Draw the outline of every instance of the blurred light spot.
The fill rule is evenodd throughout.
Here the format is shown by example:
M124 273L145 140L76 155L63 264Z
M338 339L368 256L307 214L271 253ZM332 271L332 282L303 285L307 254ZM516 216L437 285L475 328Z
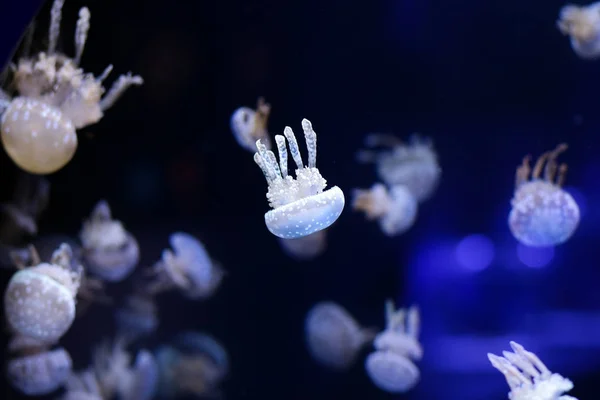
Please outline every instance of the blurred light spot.
M527 266L533 268L540 268L544 267L549 264L552 260L554 256L554 247L539 248L529 247L519 243L517 246L517 254L520 261Z
M123 179L125 186L125 192L127 200L132 204L136 204L136 207L150 209L156 206L161 190L161 175L156 165L144 162L139 162L130 165L125 168Z
M489 238L484 235L478 234L474 234L466 237L457 244L455 252L456 259L458 264L465 269L473 271L479 271L489 267L493 260L495 253L494 244Z

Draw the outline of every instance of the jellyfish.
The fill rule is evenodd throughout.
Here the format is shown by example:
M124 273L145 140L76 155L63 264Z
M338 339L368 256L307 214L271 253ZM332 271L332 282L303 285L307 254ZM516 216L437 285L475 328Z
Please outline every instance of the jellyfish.
M372 150L360 150L357 156L359 163L374 163L379 177L387 186L405 185L419 203L429 199L433 194L439 183L441 171L433 145L431 140L416 134L412 135L408 143L403 142L393 135L383 134L369 134L365 140L365 145ZM383 147L387 150L373 150L377 147Z
M383 183L376 183L369 190L361 189L356 189L354 193L352 206L354 210L364 212L368 220L378 220L381 230L388 236L393 236L401 234L405 232L412 227L416 219L418 210L418 204L416 199L407 187L403 185L397 185L388 190Z
M562 34L570 37L571 47L578 56L584 59L595 59L600 57L600 2L596 2L586 6L567 5L561 8L558 20L556 24Z
M104 280L114 282L122 281L133 271L139 260L139 246L132 234L125 230L120 221L112 219L110 207L106 201L102 200L97 203L89 219L84 222L80 235L83 248L83 257L88 270Z
M509 215L508 224L513 235L519 242L532 247L549 247L563 243L569 239L575 231L579 223L580 217L579 207L571 195L560 187L564 182L567 170L567 164L557 165L556 159L560 153L564 152L567 148L567 144L560 144L552 151L546 152L539 157L532 171L530 167L530 156L526 156L516 172L516 180L514 197L511 201L512 208Z
M273 152L269 150L259 140L255 143L258 150L253 159L263 172L268 184L267 198L273 210L268 211L264 217L268 230L276 236L285 239L293 239L307 236L315 232L325 229L334 223L340 215L344 207L345 201L344 195L341 189L335 186L325 191L326 181L316 167L317 137L309 120L303 118L302 123L309 155L308 166L304 166L294 134L290 126L284 129L285 138L280 135L275 135L279 156L279 166ZM297 165L296 180L288 174L287 160L288 156L285 139L287 139L292 157Z
M499 370L505 377L510 389L508 396L509 400L527 400L531 399L540 400L578 400L570 395L563 395L563 393L570 391L574 386L570 380L556 373L552 373L538 357L533 353L528 351L521 345L511 340L510 344L514 352L503 351L503 357L488 353L488 357L493 367Z
M386 329L377 335L374 341L375 351L367 356L365 363L366 372L374 384L382 390L392 393L403 393L413 388L419 380L420 376L419 370L413 361L422 359L423 350L418 340L420 325L420 318L418 309L414 306L408 309L400 309L396 310L393 301L389 300L385 304L386 312Z
M313 359L322 365L335 370L344 370L350 368L354 363L361 349L375 338L376 332L372 329L361 327L355 319L342 307L334 302L319 302L308 312L305 322L305 338L307 347Z
M256 148L255 142L260 139L269 150L271 147L271 143L267 129L267 124L271 108L270 104L265 103L264 98L260 97L258 100L256 110L246 107L239 107L233 114L230 122L232 131L236 140L240 146L249 151L254 152Z
M92 368L89 368L83 371L71 374L68 378L65 384L65 393L62 397L62 400L104 400L98 380Z
M55 252L50 263L42 263L19 270L11 278L5 292L4 301L5 314L10 326L15 333L30 337L48 343L54 343L69 329L75 317L75 300L80 284L82 273L81 269L73 270L71 262L72 253L70 247L66 244L62 244Z
M12 99L7 95L1 96L0 106L4 111L0 123L1 138L3 146L10 157L21 169L34 174L48 174L59 170L71 160L77 147L76 130L97 122L102 118L104 111L111 107L130 86L143 84L142 78L131 74L121 75L105 96L102 82L112 70L112 65L108 66L98 78L79 67L90 26L90 10L85 7L80 9L75 32L75 56L71 58L57 51L57 47L64 0L54 0L51 12L47 52L41 52L33 57L21 58L13 67L13 83L18 94Z
M307 236L293 239L286 239L278 238L280 244L286 254L300 261L304 261L311 260L321 255L325 251L327 244L327 230L321 230Z
M153 297L142 293L134 293L126 298L125 305L117 310L115 314L115 318L119 337L123 337L128 342L134 341L141 337L155 332L159 324L157 305Z

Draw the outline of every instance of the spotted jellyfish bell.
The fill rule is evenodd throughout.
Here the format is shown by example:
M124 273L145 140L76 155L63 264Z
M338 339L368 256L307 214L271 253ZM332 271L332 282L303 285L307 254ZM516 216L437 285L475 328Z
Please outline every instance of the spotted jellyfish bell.
M271 143L267 129L267 124L271 108L270 104L265 103L264 98L260 97L258 100L256 110L246 107L239 107L233 114L230 123L233 134L239 145L245 149L253 152L256 148L255 144L257 140L261 140L269 150L271 147Z
M578 56L584 59L595 59L600 57L600 2L596 2L585 6L579 6L570 4L561 8L558 20L556 24L562 34L570 37L571 47Z
M279 156L279 166L273 152L269 150L258 140L256 144L258 151L254 156L254 160L264 173L268 184L267 198L272 209L265 214L266 226L272 234L280 238L289 239L304 237L318 231L325 229L335 222L342 212L345 202L344 194L340 188L335 186L325 191L326 181L316 167L317 137L309 120L303 118L302 123L309 155L308 166L304 166L299 150L297 141L290 126L284 129L285 138L280 135L275 135ZM288 157L285 139L287 139L292 157L297 165L296 174L296 179L288 175L287 157Z
M342 370L350 368L354 363L361 349L375 337L375 331L361 327L355 319L341 306L332 302L322 302L317 304L308 312L305 322L305 338L307 347L314 360L323 365L333 369Z
M403 309L396 310L393 301L389 300L386 303L386 329L375 337L374 343L375 351L367 356L365 363L366 372L374 384L382 390L392 393L403 393L413 388L419 380L420 376L419 368L412 361L422 359L423 351L418 339L420 327L420 318L417 307L412 307L407 310Z
M514 196L511 201L512 208L508 218L508 225L513 235L517 240L525 245L533 247L549 247L564 243L573 235L580 221L580 213L579 208L572 196L561 187L565 179L567 168L566 164L557 165L556 159L558 155L567 149L567 144L559 144L555 150L544 153L538 159L532 171L529 164L531 156L526 156L516 172L516 180Z
M573 383L568 379L556 373L552 373L538 357L533 353L528 351L521 345L515 342L510 342L513 352L503 351L503 357L488 353L488 357L494 368L498 369L505 377L510 388L508 396L510 400L577 400L576 398L568 395L562 395L574 387Z
M55 252L50 263L42 263L19 270L10 279L4 298L5 315L11 328L16 333L49 343L53 343L63 336L70 327L75 317L75 300L80 284L83 269L74 270L71 263L72 253L70 247L66 244L62 244Z

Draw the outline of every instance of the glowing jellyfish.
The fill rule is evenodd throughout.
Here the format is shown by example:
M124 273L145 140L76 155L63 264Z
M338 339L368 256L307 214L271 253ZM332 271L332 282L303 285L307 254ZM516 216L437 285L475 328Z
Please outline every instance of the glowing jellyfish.
M133 271L139 260L139 246L135 238L125 229L120 221L112 219L110 207L106 201L99 201L92 212L90 219L84 222L80 235L80 239L83 247L83 256L88 270L104 280L114 282L123 280Z
M357 154L358 161L362 163L374 163L381 180L389 186L405 185L419 203L430 198L437 187L441 176L441 169L438 163L437 156L430 139L423 138L416 134L411 137L409 143L405 143L393 135L383 134L369 134L365 140L365 145L370 148L382 147L386 150L362 150Z
M289 239L304 237L321 230L325 229L335 222L342 212L345 202L344 194L340 188L335 186L325 191L326 181L316 167L317 137L309 120L303 118L302 123L309 155L308 166L304 166L294 134L290 127L286 127L284 131L285 138L280 135L275 135L279 156L279 166L273 152L269 150L258 140L256 144L258 151L254 156L254 160L264 173L268 184L267 198L273 210L267 212L264 217L267 227L271 233L280 238ZM296 179L288 175L287 161L288 157L285 139L288 141L290 152L297 166L296 173Z
M305 322L305 338L307 347L314 360L327 367L340 370L347 369L353 365L361 349L374 339L376 333L371 329L366 329L360 326L356 320L341 306L332 302L322 302L317 304L308 312Z
M64 385L71 373L72 369L72 362L71 358L66 350L62 348L58 348L53 350L44 350L31 354L25 354L12 359L8 363L6 371L8 379L12 386L28 396L36 396L45 395L55 391Z
M600 55L600 1L586 6L566 5L560 11L559 18L556 25L563 35L569 36L571 45L575 53L580 57L586 59L597 59Z
M321 230L307 236L293 239L286 239L278 238L280 244L286 254L300 261L304 261L313 259L321 255L325 251L327 244L327 230Z
M389 191L382 183L376 183L368 190L360 189L356 189L353 194L352 208L357 211L363 211L368 220L378 220L380 226L383 232L388 236L393 236L401 234L410 229L416 220L418 209L418 204L416 199L406 186L400 185L393 186Z
M538 357L533 353L528 351L521 345L515 342L510 342L513 352L503 351L503 357L488 353L488 357L493 366L501 372L505 377L510 388L508 396L510 400L578 400L570 395L562 395L574 387L573 383L568 379L556 373L552 373Z
M102 97L105 90L102 83L112 69L112 65L108 66L99 78L79 68L90 25L90 11L85 7L80 9L75 34L75 56L71 58L56 51L59 34L64 0L55 0L52 7L47 52L41 52L31 58L21 58L14 68L14 85L18 93L16 98L0 101L1 108L5 109L1 119L1 139L7 153L18 166L26 171L36 174L47 174L57 171L69 162L74 155L77 145L77 138L75 130L97 122L102 118L104 111L112 106L129 86L142 84L142 78L129 74L121 76L104 97Z
M374 384L382 390L392 393L403 393L413 388L419 380L420 376L419 368L412 361L422 359L423 351L418 339L420 328L420 318L418 309L414 307L396 310L393 302L389 299L386 303L386 329L377 336L374 341L375 352L371 353L366 359L365 366L368 375Z
M249 151L254 152L256 148L255 142L260 139L269 150L271 147L271 143L267 129L267 124L271 108L270 104L265 103L264 98L260 97L258 100L256 110L246 107L239 107L233 114L230 122L232 131L236 140L240 146Z
M70 327L75 317L75 300L79 287L82 274L82 269L73 270L71 262L72 253L70 247L64 243L54 254L50 263L43 263L20 270L13 275L6 290L4 300L5 314L11 328L16 333L49 343L57 341Z
M567 144L560 144L555 150L544 153L538 159L532 171L529 164L531 156L526 156L516 172L516 181L514 197L511 201L512 208L509 215L508 222L511 232L518 241L526 245L534 247L545 247L557 245L563 243L570 238L577 228L580 218L579 208L572 196L561 188L564 181L567 169L566 164L557 165L556 159L559 154L567 149ZM542 170L544 176L541 178Z

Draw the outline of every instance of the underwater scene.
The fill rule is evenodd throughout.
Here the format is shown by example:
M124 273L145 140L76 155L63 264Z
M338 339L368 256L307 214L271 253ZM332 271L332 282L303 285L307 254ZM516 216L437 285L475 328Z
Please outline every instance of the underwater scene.
M350 400L595 400L600 399L600 228L600 145L600 2L435 0L325 1L218 0L208 1L21 0L3 3L0 17L0 271L2 282L2 374L0 399L98 400L207 399Z

